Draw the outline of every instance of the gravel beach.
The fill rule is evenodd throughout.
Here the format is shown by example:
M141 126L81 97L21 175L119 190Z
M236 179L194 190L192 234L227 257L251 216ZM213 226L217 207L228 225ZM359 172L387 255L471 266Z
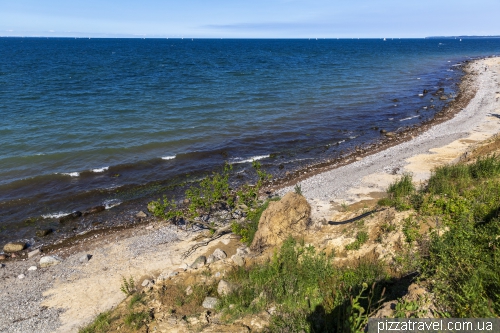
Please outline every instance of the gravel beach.
M111 309L125 299L119 287L123 277L133 276L136 281L155 279L162 274L167 274L181 265L190 263L207 249L200 249L186 259L182 259L182 253L197 242L194 238L200 236L200 230L185 231L164 224L150 224L101 236L96 235L71 248L63 248L42 255L56 256L62 260L59 264L45 268L40 267L40 254L21 260L0 260L0 332L75 332L101 312ZM473 89L477 91L470 103L450 120L434 126L410 140L358 160L350 164L300 180L301 191L313 207L313 219L329 219L339 205L376 197L376 193L383 192L390 183L404 172L412 172L416 181L425 181L434 167L457 159L475 144L500 132L500 58L487 58L470 63L471 80L464 80L462 89ZM237 240L226 234L214 243L222 242L226 245ZM293 190L293 185L276 191L280 195ZM228 256L235 254L227 250Z

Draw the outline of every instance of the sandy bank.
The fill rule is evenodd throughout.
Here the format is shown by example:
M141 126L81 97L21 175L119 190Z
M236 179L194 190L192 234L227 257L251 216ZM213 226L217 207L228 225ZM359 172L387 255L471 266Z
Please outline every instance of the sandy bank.
M164 224L156 224L122 231L106 236L96 236L71 249L61 249L56 252L63 260L59 265L42 269L38 265L40 257L36 256L25 261L9 262L0 271L0 332L74 332L101 312L109 309L121 302L125 296L119 291L122 277L132 276L138 281L168 273L185 263L191 263L195 257L206 253L215 246L220 247L230 256L236 252L238 241L227 234L207 247L199 249L188 258L182 259L182 253L195 243L200 235L199 231L186 232ZM473 80L465 82L463 89L474 89L478 92L468 105L451 120L437 125L406 142L369 156L353 163L300 180L302 191L313 207L313 218L317 220L331 220L338 210L339 205L369 199L376 199L379 193L385 191L389 183L405 172L412 172L417 180L425 181L434 167L454 160L470 149L478 142L500 132L500 87L498 80L500 73L500 57L476 61L469 69L473 75ZM82 263L79 259L86 254L92 255L91 259ZM293 186L279 190L280 195L293 190ZM38 266L38 270L28 271L30 266ZM20 279L22 273L25 277Z

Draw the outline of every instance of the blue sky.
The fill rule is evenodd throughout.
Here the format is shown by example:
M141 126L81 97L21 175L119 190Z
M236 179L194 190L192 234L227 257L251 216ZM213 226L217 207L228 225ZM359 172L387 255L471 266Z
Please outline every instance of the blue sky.
M396 37L422 37L434 35L500 35L500 0L410 0L248 0L190 0L176 1L144 0L139 1L123 0L118 1L94 0L0 0L0 36L81 36L104 37L160 37L245 38L304 38Z

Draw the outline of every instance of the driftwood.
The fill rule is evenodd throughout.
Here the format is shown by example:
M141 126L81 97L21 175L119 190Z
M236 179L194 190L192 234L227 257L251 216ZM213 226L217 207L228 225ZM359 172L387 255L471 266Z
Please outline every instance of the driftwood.
M376 209L362 214L358 216L347 220L335 222L333 221L328 221L328 224L333 225L341 225L351 223L361 219L374 213L375 213L386 210L386 208L381 208L383 209Z
M198 243L194 245L185 252L182 255L182 260L186 258L190 255L197 249L203 246L206 246L211 242L219 238L225 234L231 231L231 229L232 225L230 224L223 227L216 229L214 233L207 241L201 242ZM213 227L206 225L208 224L202 223L198 223L208 227L213 230Z

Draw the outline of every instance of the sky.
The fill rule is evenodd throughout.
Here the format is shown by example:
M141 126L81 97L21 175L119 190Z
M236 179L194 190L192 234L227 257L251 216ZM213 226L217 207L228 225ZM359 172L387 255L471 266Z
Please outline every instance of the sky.
M397 37L416 38L430 36L483 35L500 35L500 0L303 0L140 0L85 0L0 0L0 36L95 37L148 37L223 38L369 38Z

